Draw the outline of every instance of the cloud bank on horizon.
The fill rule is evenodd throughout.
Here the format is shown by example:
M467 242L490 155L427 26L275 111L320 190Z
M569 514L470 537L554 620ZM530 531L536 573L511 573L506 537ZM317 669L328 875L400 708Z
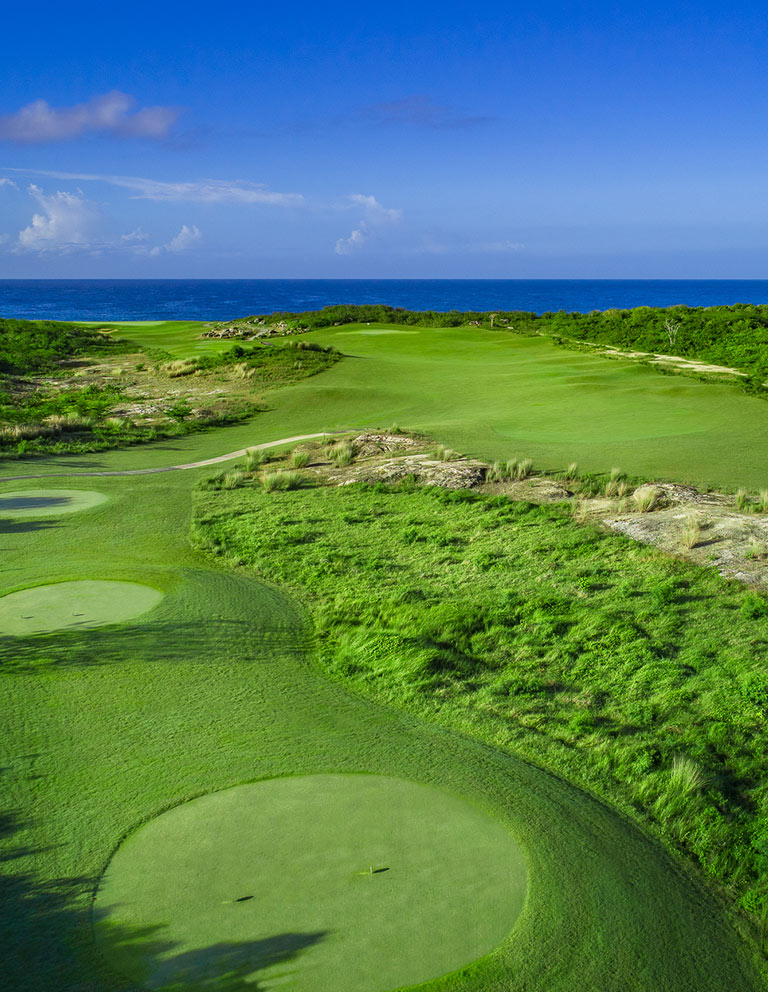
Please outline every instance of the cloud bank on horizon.
M137 0L130 12L101 5L77 20L62 6L41 12L18 4L4 14L5 45L0 80L0 277L482 277L501 278L762 277L766 270L768 211L764 190L764 52L768 44L768 23L758 9L650 0L643 8L552 0L534 10L493 0L474 9L449 1L436 20L432 4L388 5L375 16L348 2L242 11L240 17L176 17L172 8Z

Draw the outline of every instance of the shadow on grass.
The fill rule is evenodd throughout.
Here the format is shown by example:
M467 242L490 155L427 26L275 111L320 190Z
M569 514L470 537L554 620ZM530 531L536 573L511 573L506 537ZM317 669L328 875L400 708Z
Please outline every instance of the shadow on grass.
M253 623L247 619L218 619L209 624L171 620L128 626L68 630L26 637L0 636L0 673L32 674L45 672L57 668L85 668L141 662L164 663L209 663L212 657L230 656L245 664L262 657L263 653L278 647L289 650L304 647L304 639L279 625L262 624L255 638Z
M35 532L61 526L57 521L50 521L38 519L22 520L4 519L0 519L0 535L5 534L14 534Z
M28 871L14 870L14 864L41 852L14 840L29 826L11 812L0 813L0 954L2 962L2 987L19 992L40 992L54 989L58 992L114 992L126 990L126 979L118 977L120 961L132 961L130 985L143 978L136 973L136 964L144 973L149 987L160 992L257 992L264 988L258 974L286 965L278 978L284 981L301 952L321 941L328 933L286 933L251 941L217 943L210 946L174 954L175 941L162 938L163 925L129 927L122 924L98 924L98 945L94 944L90 905L96 879L85 877L38 880Z

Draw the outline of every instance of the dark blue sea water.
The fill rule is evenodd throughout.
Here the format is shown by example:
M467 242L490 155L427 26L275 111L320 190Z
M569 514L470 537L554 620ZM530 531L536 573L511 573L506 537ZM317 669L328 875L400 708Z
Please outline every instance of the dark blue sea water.
M185 319L220 320L253 314L311 310L338 303L382 303L414 310L525 310L539 313L560 310L586 312L592 310L685 304L691 306L743 303L768 303L768 280L259 280L0 280L0 316L68 320L142 320Z

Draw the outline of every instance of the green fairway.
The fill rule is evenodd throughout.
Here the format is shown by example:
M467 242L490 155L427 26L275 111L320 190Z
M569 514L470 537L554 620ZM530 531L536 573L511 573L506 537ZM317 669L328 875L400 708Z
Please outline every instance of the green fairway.
M470 804L443 791L395 778L365 775L322 775L276 779L215 793L174 808L140 829L117 851L101 883L94 906L97 940L116 970L150 988L209 981L233 969L241 979L272 987L290 961L291 987L308 992L382 992L432 979L471 962L504 941L521 909L525 890L525 869L517 847L501 825ZM154 940L132 943L118 939L128 927L153 933Z
M149 586L128 582L82 580L34 586L0 597L0 633L17 637L54 631L88 628L124 622L150 610L162 600L163 593Z
M768 402L741 393L737 386L706 383L675 375L663 375L641 366L557 348L550 340L476 328L388 328L344 326L303 335L301 340L331 345L351 356L322 374L270 394L270 409L256 420L260 439L312 431L395 424L425 431L456 449L486 458L531 457L540 468L558 470L575 461L585 470L606 472L616 465L633 476L676 480L731 489L768 487ZM174 354L196 354L200 348L221 348L222 342L199 340L202 325L191 323L123 329L144 346L172 347ZM233 427L227 434L179 440L176 451L221 453L220 436L232 438L230 451L255 441L252 427ZM139 467L159 462L153 451L131 452L130 463Z
M32 517L39 518L74 512L90 508L104 502L106 496L96 491L73 489L33 489L29 490L18 490L0 495L0 518Z

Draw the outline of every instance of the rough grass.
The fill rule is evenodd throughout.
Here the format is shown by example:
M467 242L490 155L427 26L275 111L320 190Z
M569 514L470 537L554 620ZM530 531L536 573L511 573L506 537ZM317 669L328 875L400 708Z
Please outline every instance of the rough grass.
M380 698L427 713L453 727L497 745L524 751L613 799L617 794L673 846L680 846L749 905L762 898L762 866L756 840L768 826L768 794L761 771L767 746L768 681L757 659L758 645L768 645L768 602L713 575L675 562L648 548L571 523L567 512L467 494L401 487L350 487L305 490L299 502L263 501L256 492L243 492L236 501L207 504L196 535L204 545L248 563L268 578L301 589L313 605L324 663L335 675ZM694 778L687 760L702 770L701 788L682 787ZM301 520L314 520L310 535Z

